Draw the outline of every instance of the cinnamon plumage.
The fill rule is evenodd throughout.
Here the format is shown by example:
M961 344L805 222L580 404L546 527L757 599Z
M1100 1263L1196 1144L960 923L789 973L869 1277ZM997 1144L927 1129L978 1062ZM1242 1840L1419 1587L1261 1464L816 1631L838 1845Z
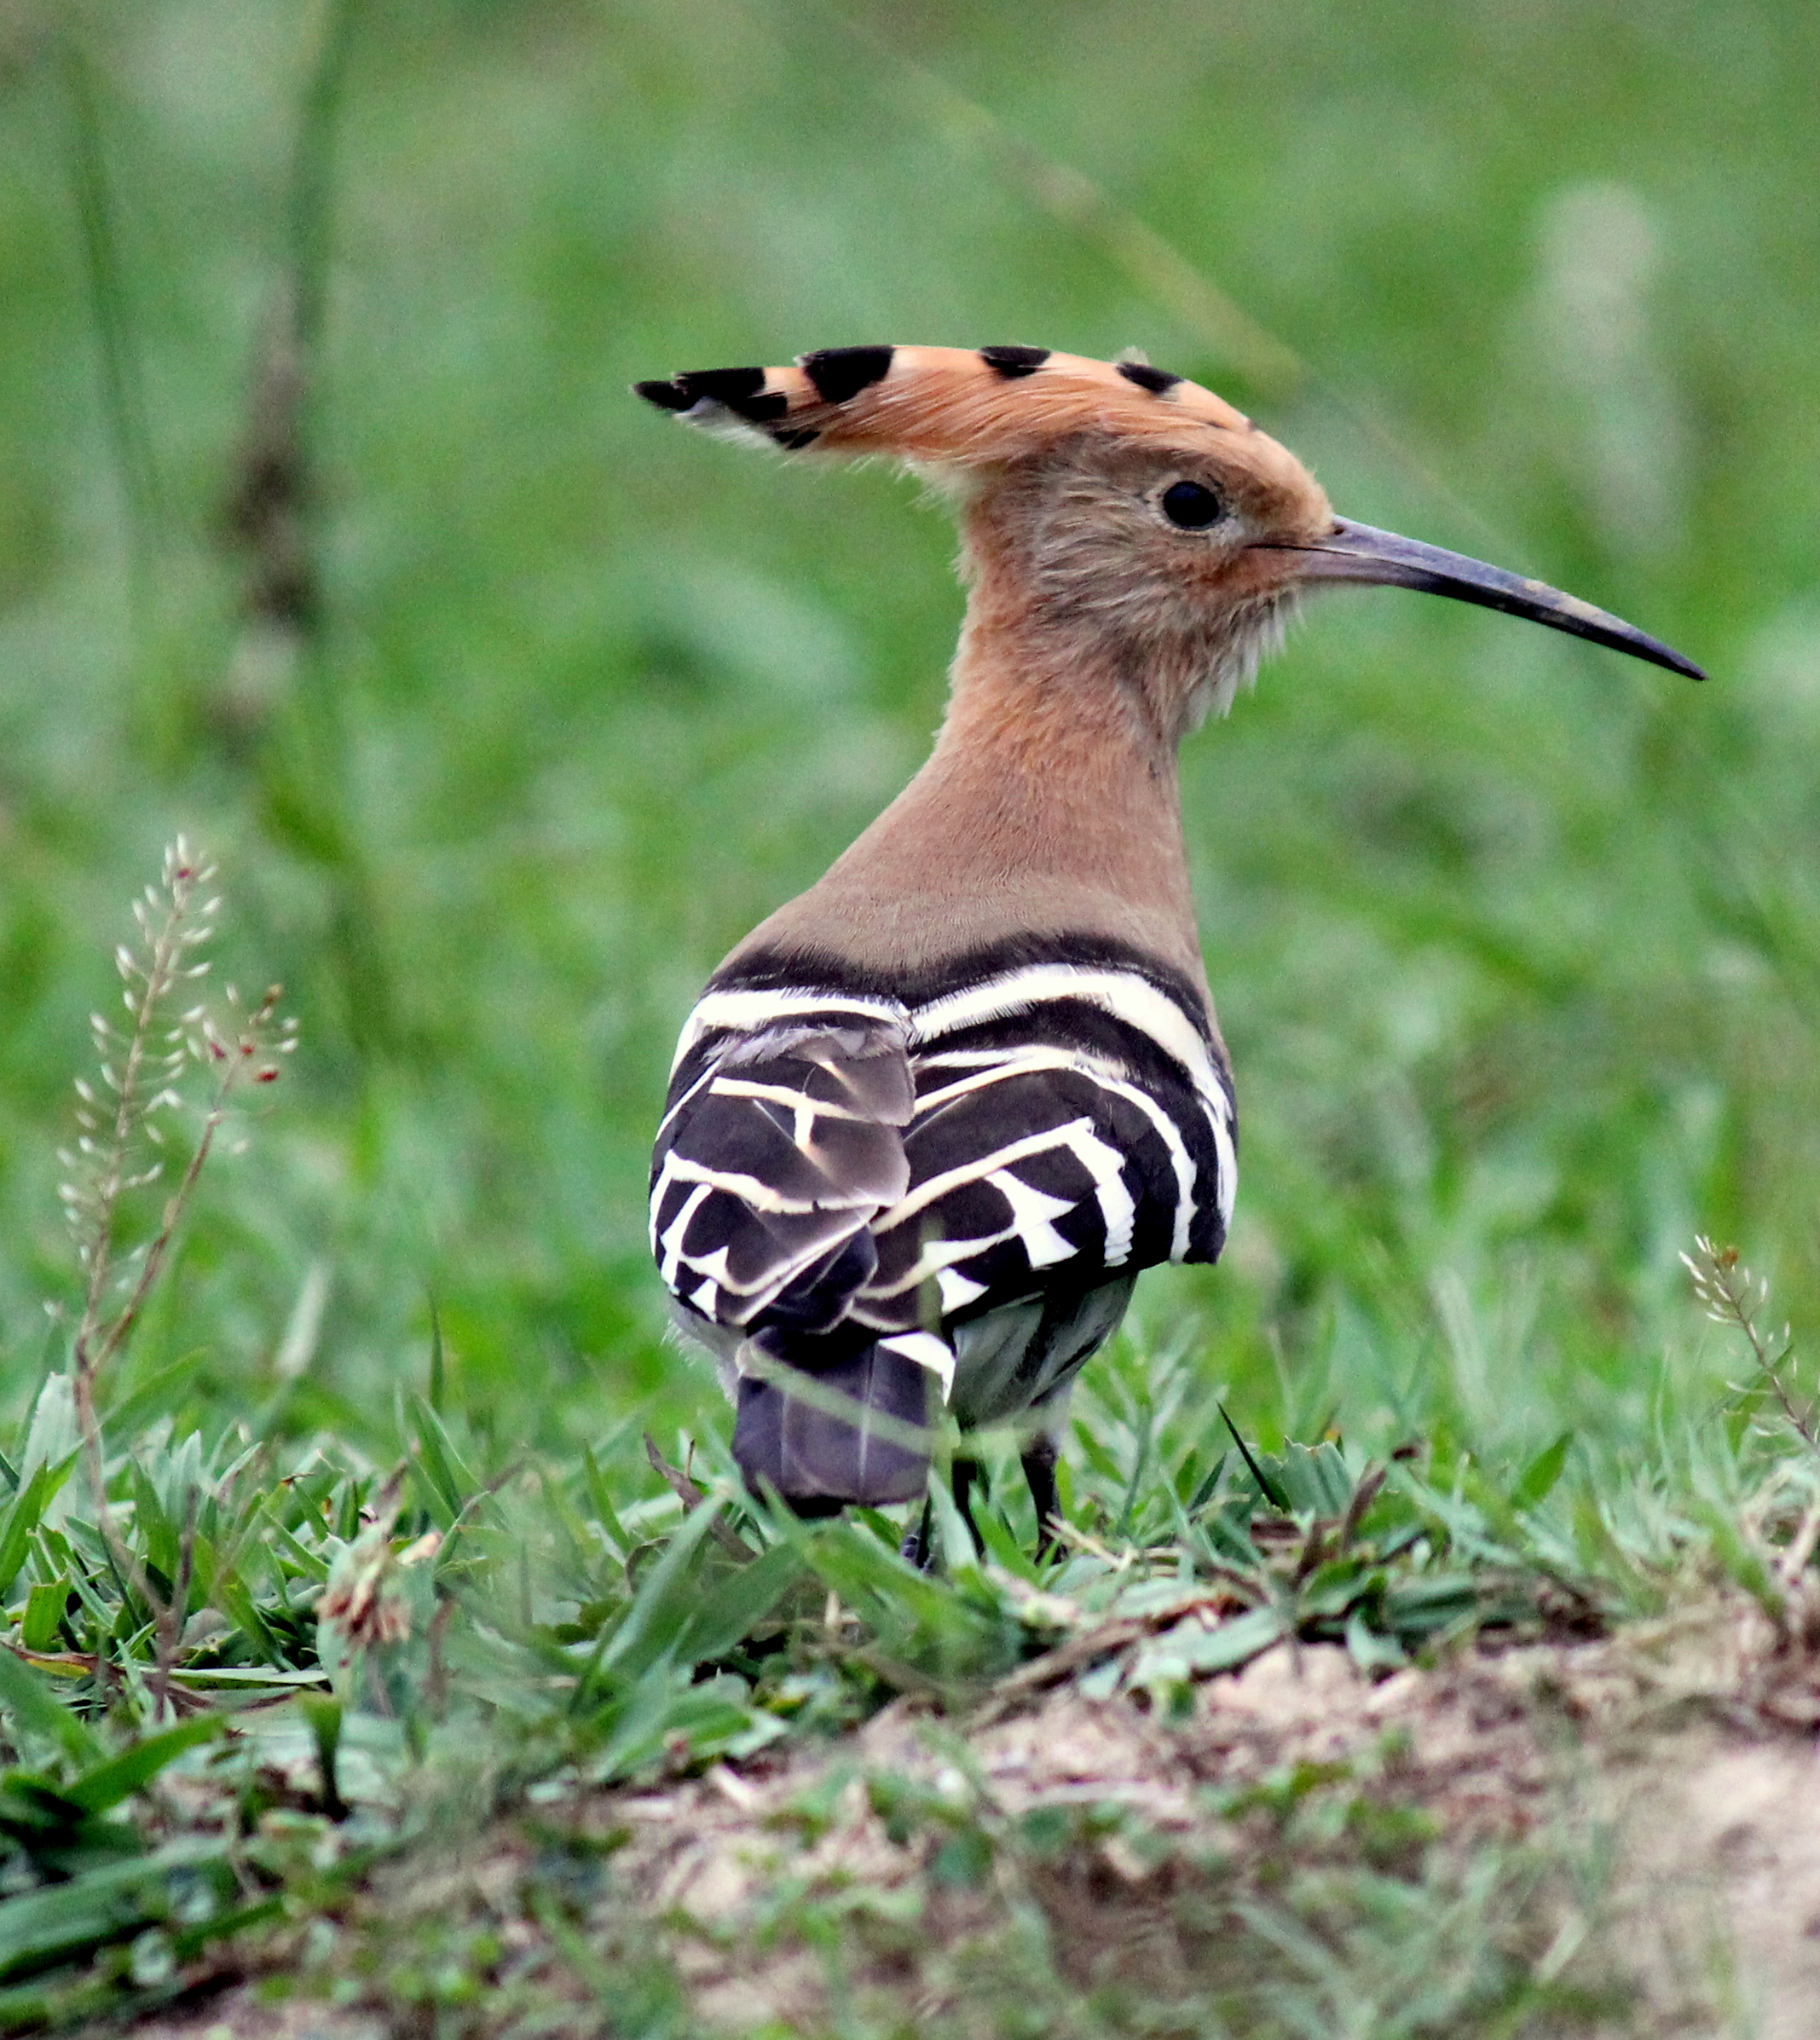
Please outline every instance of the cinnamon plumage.
M1505 610L1698 678L1689 661L1615 617L1538 582L1336 517L1318 483L1286 450L1208 390L1137 362L1107 363L1038 349L872 347L823 350L786 367L698 371L636 388L683 420L806 456L886 454L938 479L959 502L970 595L945 719L927 764L817 884L765 921L721 963L684 1029L653 1163L651 1242L680 1326L716 1355L737 1407L734 1453L747 1477L809 1513L921 1496L942 1405L966 1427L1017 1419L1039 1523L1054 1511L1055 1454L1072 1381L1118 1324L1140 1271L1164 1261L1215 1261L1225 1244L1236 1186L1237 1118L1231 1076L1200 955L1181 828L1176 754L1182 739L1251 676L1301 590L1338 581L1410 587Z

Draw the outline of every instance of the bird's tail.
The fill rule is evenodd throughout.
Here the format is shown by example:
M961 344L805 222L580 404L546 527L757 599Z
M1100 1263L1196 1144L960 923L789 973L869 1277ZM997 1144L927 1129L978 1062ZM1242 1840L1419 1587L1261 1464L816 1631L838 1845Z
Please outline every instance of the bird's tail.
M756 1489L770 1486L802 1515L829 1515L848 1502L875 1505L920 1499L927 1487L940 1390L939 1374L925 1358L911 1356L919 1345L939 1344L927 1334L878 1339L829 1364L807 1367L789 1353L786 1341L761 1332L754 1343L771 1362L761 1375L744 1373L740 1381L732 1451L747 1482Z

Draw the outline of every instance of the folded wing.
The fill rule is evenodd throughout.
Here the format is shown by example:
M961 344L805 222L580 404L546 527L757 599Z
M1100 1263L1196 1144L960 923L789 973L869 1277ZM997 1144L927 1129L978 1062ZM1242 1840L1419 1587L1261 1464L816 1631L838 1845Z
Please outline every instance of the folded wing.
M650 1209L652 1246L665 1284L688 1309L716 1325L748 1330L774 1326L810 1335L834 1329L877 1263L869 1222L904 1195L910 1182L903 1136L916 1107L904 1032L888 1020L818 1025L812 1016L708 1037L692 1048L678 1069L655 1153Z

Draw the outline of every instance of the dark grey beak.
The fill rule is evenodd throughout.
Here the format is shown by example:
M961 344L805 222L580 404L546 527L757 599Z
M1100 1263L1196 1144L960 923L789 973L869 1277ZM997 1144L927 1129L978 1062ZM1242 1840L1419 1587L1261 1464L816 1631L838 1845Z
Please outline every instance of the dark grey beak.
M1337 519L1331 536L1304 546L1272 547L1300 554L1298 580L1405 587L1442 595L1517 615L1638 657L1697 679L1707 678L1702 670L1662 643L1594 606L1547 586L1453 552L1348 520Z

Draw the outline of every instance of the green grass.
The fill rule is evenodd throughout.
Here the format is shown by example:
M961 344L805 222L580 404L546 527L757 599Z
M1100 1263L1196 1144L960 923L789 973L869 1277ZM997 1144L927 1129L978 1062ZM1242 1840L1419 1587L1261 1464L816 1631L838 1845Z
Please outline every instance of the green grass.
M453 1403L401 1394L390 1474L335 1440L263 1444L234 1425L211 1442L126 1407L107 1426L107 1520L84 1498L80 1419L66 1377L50 1377L23 1436L6 1441L0 1566L18 1621L0 1661L13 1768L0 1775L0 2030L26 2031L185 1995L251 1962L295 1991L475 2035L586 2030L588 2004L644 1992L635 2031L697 2031L679 1967L691 1934L760 1975L791 1947L864 1985L853 2031L895 2033L911 2003L945 2005L942 2033L1192 2031L1274 2037L1343 2029L1361 2037L1641 2032L1626 1962L1609 1935L1598 1842L1580 1806L1530 1841L1452 1835L1388 1731L1372 1755L1220 1774L1191 1835L1153 1829L1116 1794L1006 1813L968 1760L968 1728L1069 1689L1090 1702L1126 1696L1158 1738L1194 1727L1198 1684L1243 1668L1281 1639L1338 1645L1366 1675L1445 1662L1476 1641L1570 1640L1724 1591L1755 1599L1792 1650L1820 1499L1820 1462L1782 1423L1675 1423L1625 1464L1589 1465L1564 1437L1526 1466L1490 1474L1445 1437L1384 1462L1338 1442L1254 1449L1204 1407L1191 1363L1125 1346L1082 1393L1060 1552L1033 1561L1034 1526L1008 1444L992 1460L976 1553L952 1507L938 1510L940 1569L919 1574L898 1555L901 1523L869 1512L808 1526L743 1495L720 1440L678 1441L683 1472L623 1428L578 1462L500 1446ZM623 1842L603 1793L795 1750L836 1758L751 1840L777 1855L750 1918L650 1921L600 1866ZM855 1779L898 1856L876 1886L792 1861L835 1823ZM896 1698L916 1702L938 1771L839 1757L840 1738Z
M945 518L882 471L817 475L667 431L624 393L634 378L870 338L1146 350L1234 396L1317 467L1342 511L1541 574L1669 639L1715 675L1702 690L1507 621L1394 593L1331 599L1184 766L1191 855L1245 1127L1239 1221L1223 1266L1147 1277L1130 1332L1091 1373L1066 1470L1076 1524L1149 1573L1247 1579L1226 1620L1357 1638L1386 1663L1494 1618L1533 1626L1647 1611L1713 1569L1771 1601L1806 1457L1755 1431L1677 1259L1699 1233L1739 1243L1799 1326L1820 1322L1820 900L1808 847L1820 792L1820 630L1812 11L1792 3L1338 10L1310 5L834 11L814 0L287 7L271 0L0 14L0 1407L6 1611L43 1676L0 1650L21 1784L7 1907L84 1889L156 1990L244 1904L303 1907L475 1761L504 1804L530 1776L642 1777L663 1760L841 1727L911 1679L964 1698L1054 1641L1020 1598L1031 1528L1004 1481L995 1565L910 1580L880 1524L814 1532L742 1517L749 1581L644 1457L644 1430L724 1493L725 1415L708 1376L669 1349L644 1244L644 1159L676 1026L723 950L827 862L916 766L961 610ZM126 904L182 829L223 867L222 976L285 985L303 1044L234 1154L212 1161L147 1313L100 1384L109 1488L139 1579L97 1526L67 1392L81 1278L56 1197L92 1008L111 1004ZM321 1776L266 1806L251 1735L176 1752L168 1800L99 1803L95 1769L165 1722L152 1604L177 1576L192 1508L188 1677L199 1695L301 1684L294 1779L334 1724L378 1795L338 1823ZM384 1576L413 1633L326 1684L314 1602L404 1461L390 1547L439 1531L435 1556ZM1345 1482L1391 1467L1351 1553L1305 1560L1310 1523L1344 1519L1341 1492L1290 1495L1295 1538L1256 1547L1219 1401L1271 1465ZM1120 1588L1083 1548L1045 1586L1111 1620ZM829 1587L865 1617L863 1647L801 1644ZM287 332L315 365L297 402L272 372ZM255 454L298 480L247 514ZM309 599L288 610L271 577L297 544ZM1166 1712L1176 1673L1157 1640L1141 1684ZM170 1806L222 1807L209 1856ZM756 1623L797 1643L744 1656Z

